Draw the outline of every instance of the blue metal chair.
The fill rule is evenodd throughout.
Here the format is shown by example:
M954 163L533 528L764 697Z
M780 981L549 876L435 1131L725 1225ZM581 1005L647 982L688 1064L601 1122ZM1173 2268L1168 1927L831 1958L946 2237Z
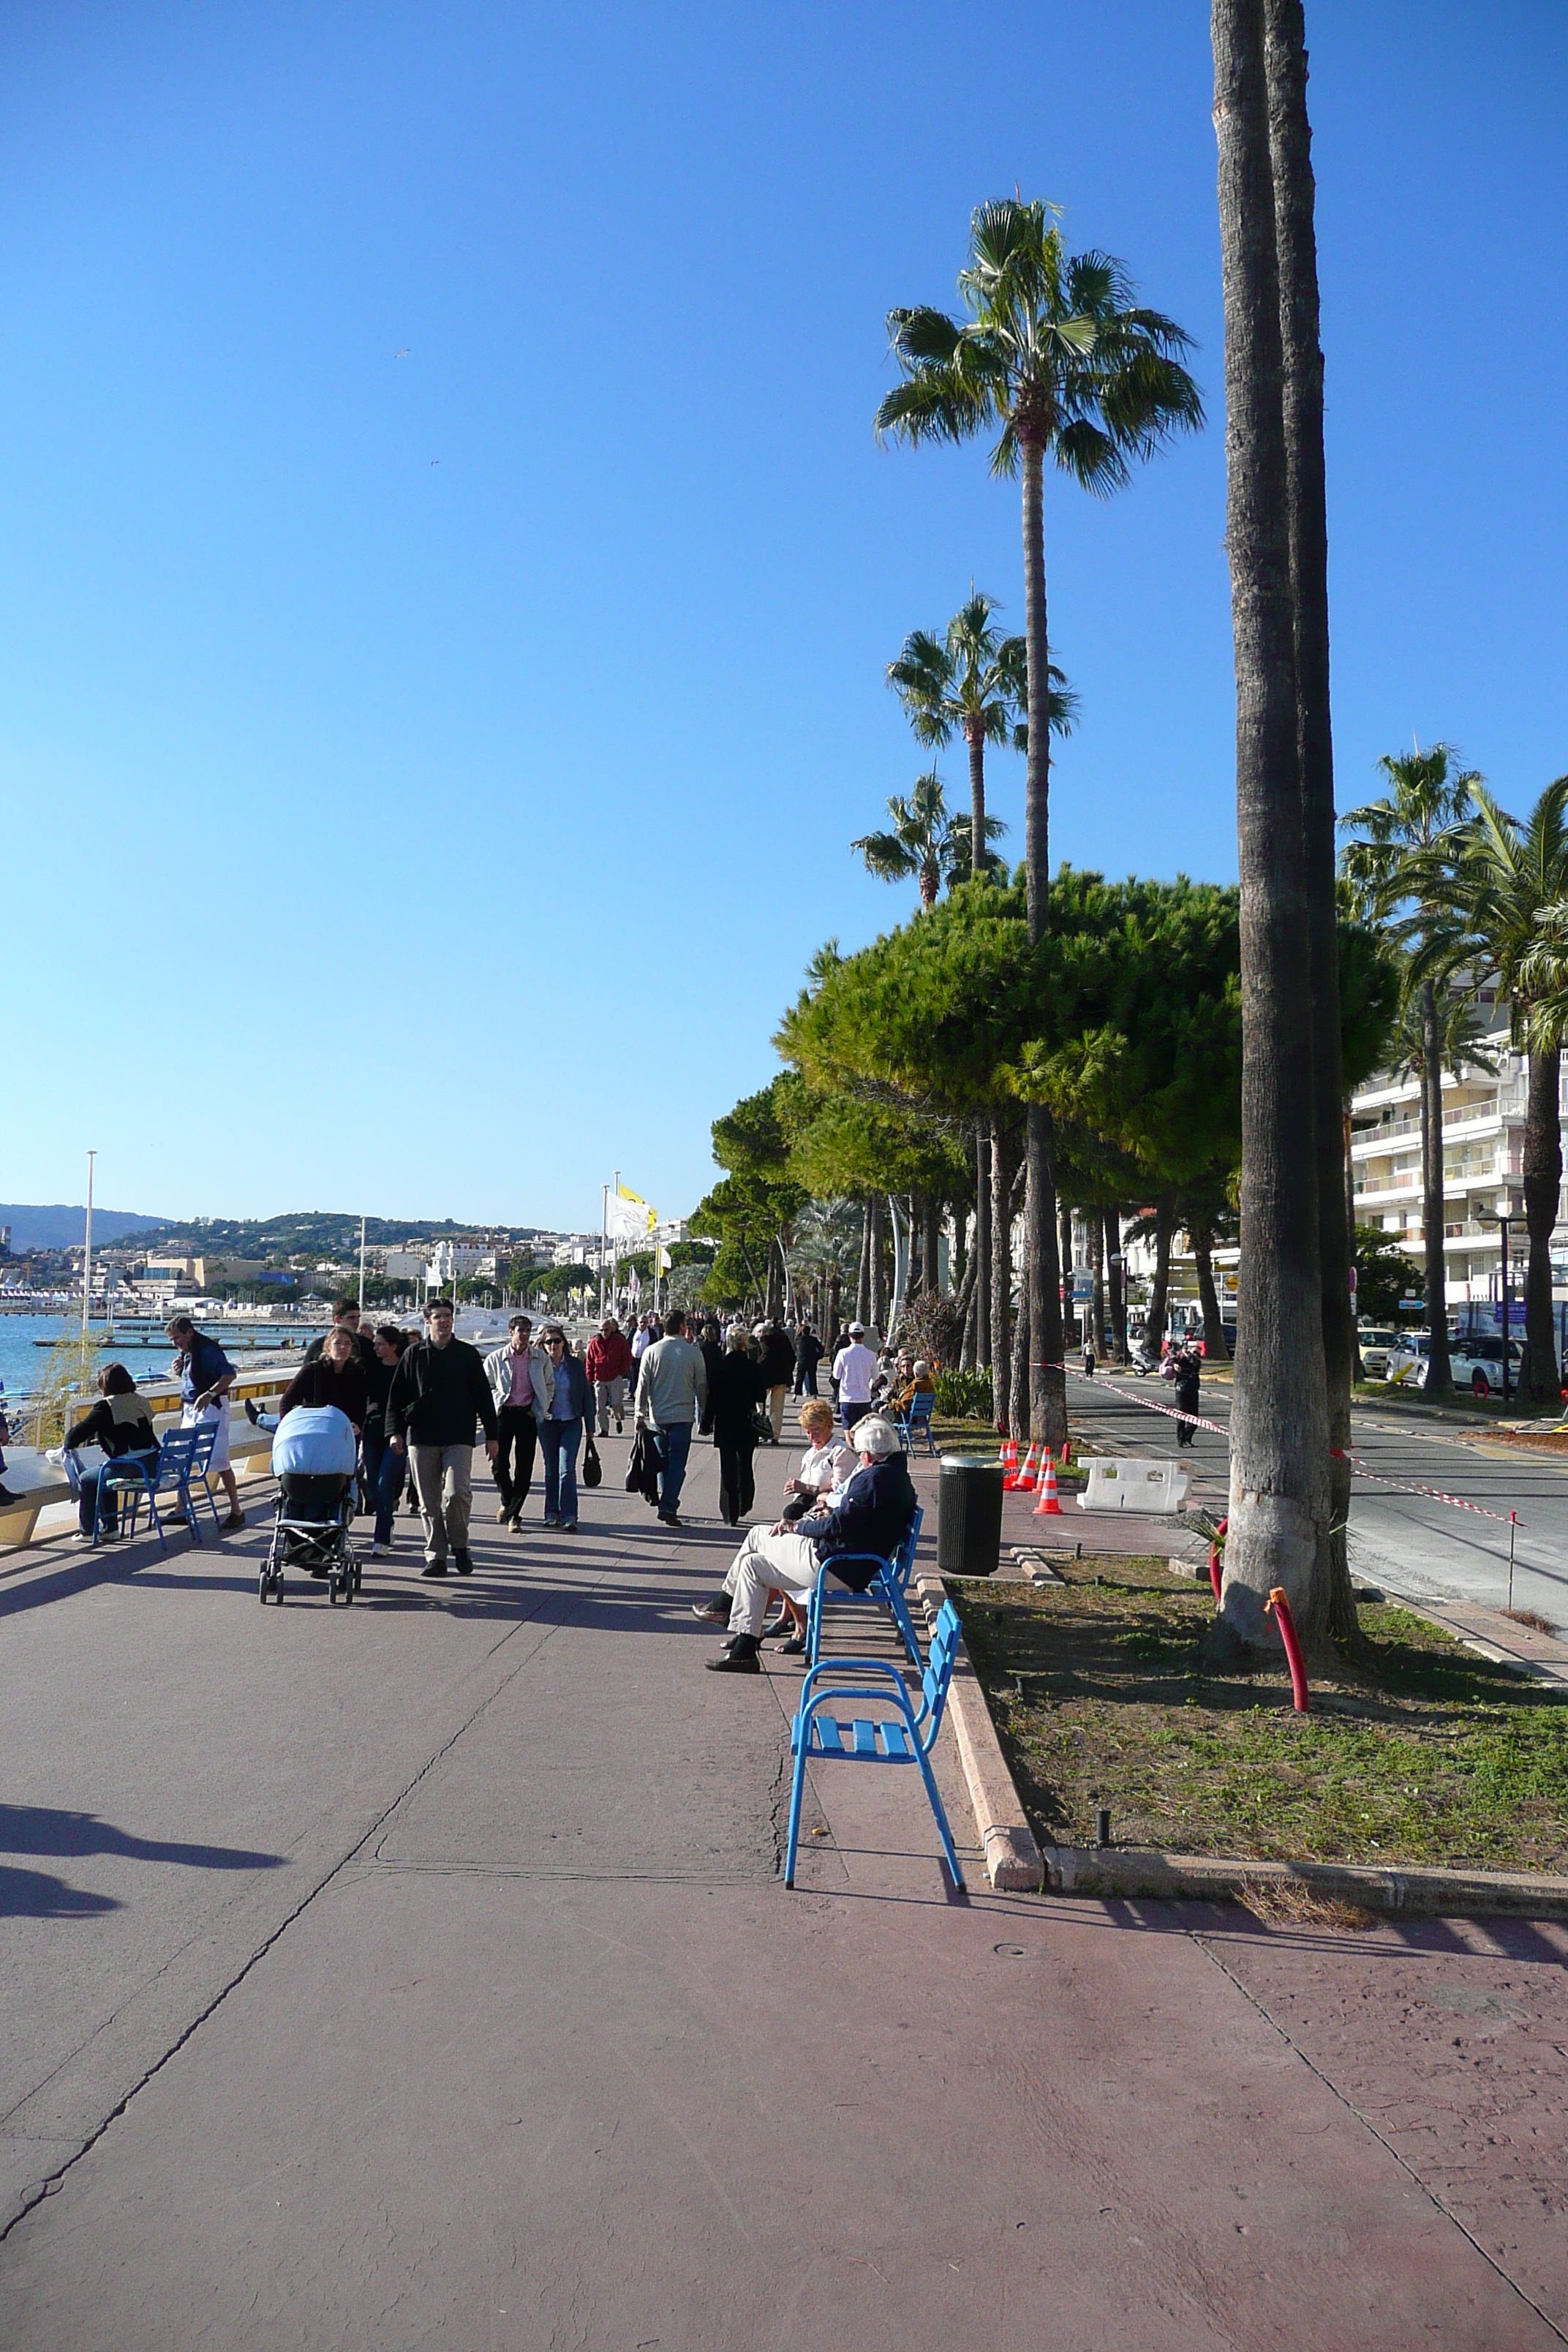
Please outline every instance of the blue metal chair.
M202 1491L208 1502L216 1528L221 1532L221 1522L210 1482L210 1463L219 1432L219 1423L216 1421L209 1423L197 1423L194 1429L197 1443L193 1454L188 1484L199 1481Z
M134 1536L142 1501L145 1499L163 1552L167 1553L167 1541L157 1502L158 1496L174 1495L177 1511L197 1545L202 1539L190 1489L193 1477L210 1457L216 1429L190 1427L170 1431L163 1435L156 1457L124 1456L109 1466L114 1474L111 1483L121 1497L130 1496L129 1521L121 1509L121 1533ZM102 1508L103 1481L100 1479L99 1507Z
M916 1672L922 1671L924 1663L908 1605L907 1591L923 1519L923 1511L917 1507L909 1533L891 1559L868 1553L828 1556L813 1587L808 1610L806 1656L810 1665L816 1667L820 1656L823 1610L826 1601L867 1601L888 1608ZM837 1574L841 1562L874 1561L876 1572L864 1590L826 1589L828 1578Z
M906 1451L912 1451L916 1435L923 1435L927 1453L933 1457L938 1454L931 1430L935 1402L934 1392L917 1391L912 1395L905 1411L896 1417L895 1424L904 1439Z
M792 1726L794 1768L784 1877L786 1889L794 1886L804 1781L808 1759L918 1765L956 1890L965 1889L951 1831L929 1760L946 1705L961 1625L951 1601L945 1601L939 1615L917 1705L898 1670L871 1660L828 1659L806 1673L801 1706ZM894 1710L891 1714L847 1719L824 1712L830 1701L879 1702Z

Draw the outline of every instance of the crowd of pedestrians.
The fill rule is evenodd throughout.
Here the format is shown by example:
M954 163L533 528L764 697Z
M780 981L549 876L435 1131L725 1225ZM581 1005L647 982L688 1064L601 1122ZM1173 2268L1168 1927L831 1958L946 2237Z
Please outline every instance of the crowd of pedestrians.
M882 1403L901 1410L926 1370L906 1356L883 1363L856 1319L826 1349L815 1331L768 1318L692 1323L679 1307L640 1314L628 1332L608 1314L579 1356L560 1322L535 1328L524 1311L510 1316L506 1341L485 1354L457 1336L454 1302L430 1298L418 1334L390 1322L364 1328L357 1300L335 1300L329 1330L310 1345L272 1413L246 1400L248 1418L270 1430L297 1408L335 1409L359 1439L358 1505L374 1520L370 1557L389 1553L405 1480L422 1528L425 1577L472 1574L473 1453L482 1441L495 1483L497 1523L520 1534L542 1456L544 1527L569 1535L579 1528L579 1468L598 1484L595 1437L625 1436L628 1417L651 1454L649 1491L662 1525L678 1529L694 1437L710 1438L719 1455L719 1507L723 1523L739 1528L755 1507L755 1449L782 1443L787 1399L796 1396L806 1449L773 1534L816 1544L826 1498L853 1483L857 1461L846 1438ZM215 1427L211 1470L229 1497L226 1532L246 1525L229 1453L229 1410L236 1369L216 1340L183 1314L170 1323L184 1425ZM125 1367L112 1364L100 1377L99 1400L66 1435L68 1447L99 1446L106 1462L158 1454L151 1412ZM79 1482L80 1540L112 1539L117 1528L113 1489L89 1471ZM785 1637L798 1637L798 1581L776 1580ZM804 1557L796 1549L773 1562L798 1571ZM726 1592L740 1592L745 1577L738 1567ZM748 1598L735 1631L749 1633ZM870 1456L891 1458L879 1436Z

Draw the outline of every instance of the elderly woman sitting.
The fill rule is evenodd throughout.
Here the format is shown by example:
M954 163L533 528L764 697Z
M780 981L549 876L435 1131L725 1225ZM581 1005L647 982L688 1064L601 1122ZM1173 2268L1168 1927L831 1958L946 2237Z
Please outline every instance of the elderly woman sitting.
M769 1592L778 1591L797 1606L806 1603L820 1574L831 1573L848 1590L864 1591L876 1573L875 1562L890 1558L907 1538L918 1505L897 1429L878 1414L859 1420L852 1436L860 1465L845 1485L794 1522L783 1517L768 1529L752 1527L732 1563L721 1595L695 1611L703 1621L728 1625L731 1636L720 1658L707 1661L710 1671L758 1674L761 1636Z

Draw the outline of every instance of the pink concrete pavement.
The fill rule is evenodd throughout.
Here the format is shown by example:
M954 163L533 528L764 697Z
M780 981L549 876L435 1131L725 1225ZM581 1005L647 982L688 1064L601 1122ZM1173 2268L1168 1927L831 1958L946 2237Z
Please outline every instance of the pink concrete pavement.
M353 1770L372 1803L376 1720L358 1695L396 1670L396 1788L368 1833L182 2023L0 2251L0 2339L10 2352L184 2352L184 2347L1401 2347L1520 2352L1564 2341L1564 1937L1555 1928L1415 1926L1354 1939L1262 1930L1237 1913L951 1893L914 1777L839 1768L814 1791L800 1893L778 1883L790 1669L759 1681L704 1675L712 1640L687 1612L728 1557L729 1538L709 1524L671 1538L618 1490L616 1443L579 1538L482 1537L474 1584L431 1593L400 1563L384 1608L285 1629L291 1682L267 1688L274 1712L310 1675L310 1717L353 1724ZM279 1654L274 1618L207 1563L200 1599L119 1579L62 1587L50 1610L80 1612L83 1653L176 1611L189 1627L160 1720L220 1741L244 1702L244 1662ZM228 1664L221 1718L200 1722L206 1637ZM121 1727L70 1801L138 1762ZM699 1453L692 1506L712 1510L712 1455ZM950 1757L942 1759L962 1844L973 1844ZM71 1622L40 1616L64 1673ZM125 1911L59 1934L113 1939ZM784 1465L762 1457L764 1495Z

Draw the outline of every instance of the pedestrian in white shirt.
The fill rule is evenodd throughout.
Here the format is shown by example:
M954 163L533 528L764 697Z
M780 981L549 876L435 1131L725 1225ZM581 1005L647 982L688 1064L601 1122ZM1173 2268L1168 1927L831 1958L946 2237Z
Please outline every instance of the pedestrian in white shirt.
M857 1320L848 1326L848 1344L836 1354L831 1376L837 1383L841 1414L846 1430L852 1430L858 1420L871 1409L872 1385L878 1371L878 1358L865 1343L865 1326Z

